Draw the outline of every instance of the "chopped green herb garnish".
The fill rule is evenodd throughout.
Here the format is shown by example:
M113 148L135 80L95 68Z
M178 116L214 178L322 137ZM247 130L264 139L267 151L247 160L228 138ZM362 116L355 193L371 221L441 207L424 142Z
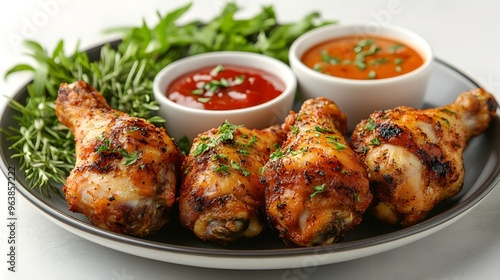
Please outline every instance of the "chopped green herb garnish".
M318 194L323 192L324 191L326 187L326 183L321 184L323 185L318 185L313 187L314 192L310 195L310 197L311 199Z
M229 173L229 167L228 165L220 164L212 170L215 172L222 172Z
M110 152L115 152L116 150L112 148L111 147L111 140L107 139L105 139L103 135L97 139L103 142L99 147L98 146L97 152L101 154L101 153L109 151Z
M375 146L380 145L380 139L379 141L378 137L374 137L370 142L370 144Z
M391 46L390 47L390 52L393 54L397 52L397 50L405 46L401 45L402 44L396 44Z
M286 152L286 155L291 154L292 156L296 156L297 154L297 152L291 148L288 148Z
M245 78L245 76L243 75L239 75L241 76L237 76L233 81L232 84L233 86L242 84L244 82Z
M354 193L353 196L354 196L354 200L357 202L360 202L360 199L358 194L356 193Z
M237 152L244 156L248 156L249 155L249 151L245 149L238 149Z
M365 70L366 68L366 62L365 60L366 56L372 55L377 53L380 49L374 42L374 40L370 39L366 39L368 40L361 40L354 48L354 50L357 54L355 60L353 64L358 67L359 70ZM369 46L371 47L367 50L363 50L365 46Z
M210 101L212 99L209 97L205 97L207 98L197 98L197 101L201 103L206 103Z
M446 113L453 114L453 115L457 113L451 110L446 108L442 108L441 110L440 108L440 111Z
M196 147L194 151L193 152L193 156L195 156L195 157L202 154L215 145L211 143L199 143Z
M370 61L369 65L370 64L372 66L378 66L382 64L388 63L390 59L383 57L381 58L380 58Z
M218 75L219 73L225 69L224 66L219 64L220 65L218 65L214 68L211 70L209 74L214 77Z
M260 167L258 171L259 175L262 175L265 169L265 165L261 167Z
M198 88L197 89L190 91L194 94L197 95L201 95L206 91L202 88Z
M217 154L212 157L212 161L215 161L219 159L227 159L228 157L227 155L221 154Z
M376 77L376 72L373 70L371 70L368 74L368 79L375 79Z
M223 142L227 141L228 140L232 140L234 136L234 134L238 128L242 127L241 125L237 125L233 124L230 123L226 120L219 128L217 140Z
M318 72L322 72L322 68L320 63L316 63L313 67L313 70Z
M42 195L49 196L54 192L62 197L60 185L64 183L75 163L75 145L71 132L61 125L55 114L53 106L60 84L81 79L99 90L113 108L147 120L155 124L160 124L166 121L157 115L159 107L153 96L152 79L164 66L183 57L207 52L227 50L256 52L267 55L288 63L288 54L291 43L302 34L317 27L335 22L322 20L319 12L311 12L295 22L279 23L277 14L271 5L266 5L256 14L246 18L239 15L240 7L234 3L228 3L216 14L203 23L198 20L186 21L184 17L191 8L191 3L165 13L158 13L157 24L149 25L144 21L137 26L108 29L107 32L119 33L120 42L116 44L106 44L97 52L93 52L91 56L77 44L73 50L66 48L65 42L59 41L57 45L47 48L34 41L26 40L27 53L34 60L28 64L18 64L9 69L5 77L17 72L26 71L33 73L33 82L27 87L28 97L23 103L10 99L10 106L20 113L14 118L19 125L1 131L6 134L15 158L23 168L30 188L37 188ZM240 83L242 78L236 78L232 83Z
M124 148L120 149L120 154L126 159L125 164L125 166L128 166L136 162L139 157L140 156L136 153L128 153Z
M323 128L319 126L315 126L315 131L322 133L324 132L328 133L332 133L332 130L331 130L327 128Z
M137 153L128 153L125 149L121 148L118 150L114 148L111 147L111 140L104 137L104 135L98 136L98 140L103 142L102 144L98 146L97 153L101 154L105 152L115 153L118 152L126 159L125 166L128 166L134 163L139 157Z
M355 60L354 65L358 67L359 70L364 70L366 69L366 65L364 61L364 59L362 60Z
M254 135L253 134L249 143L249 145L252 145L257 143L258 142L258 138Z
M331 65L335 65L340 63L340 59L337 58L330 55L329 54L326 50L322 50L320 53L322 60L322 61L326 62Z
M345 175L350 176L351 175L349 170L343 170L345 169L341 170L341 173Z
M233 161L231 161L231 167L236 170L239 171L241 171L244 176L246 177L250 175L251 173L245 169L241 167L241 165Z
M358 46L362 47L363 48L368 46L372 46L375 42L375 40L373 39L363 39L359 41Z
M442 118L442 120L443 120L445 124L447 129L449 129L451 127L450 123L448 119Z
M340 141L342 140L337 137L333 136L326 136L327 140L327 143L332 144L334 145L336 150L340 150L339 151L344 149L348 146Z
M140 127L132 126L130 127L128 127L126 131L127 132L132 132L137 131L141 129Z
M225 142L233 139L233 135L236 130L242 126L236 125L230 123L226 120L218 129L217 133L215 138L211 138L207 137L199 138L203 141L208 141L197 144L193 152L193 156L197 156L202 154L211 148L217 145L217 144Z

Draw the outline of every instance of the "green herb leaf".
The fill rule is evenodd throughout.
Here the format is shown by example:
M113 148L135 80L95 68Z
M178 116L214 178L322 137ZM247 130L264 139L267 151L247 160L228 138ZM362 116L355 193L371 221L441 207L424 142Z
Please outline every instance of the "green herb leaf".
M197 98L197 101L201 103L206 103L210 101L212 99L209 97L205 97L207 98Z
M382 64L388 63L390 59L383 57L381 58L380 58L370 61L369 65L370 64L372 66L378 66Z
M73 138L69 130L60 124L54 111L54 103L60 84L80 80L87 82L100 91L113 108L144 119L159 125L166 121L157 114L159 107L153 96L152 83L157 72L170 63L183 57L200 53L223 50L235 50L261 53L281 60L288 64L288 53L291 43L302 34L317 27L336 22L321 20L319 13L310 13L297 22L278 24L276 14L271 6L264 7L255 16L244 18L236 14L240 8L234 3L228 3L221 12L206 22L194 21L179 21L191 8L191 4L184 5L176 9L163 14L158 13L158 23L149 26L144 20L140 25L129 27L116 27L104 31L108 33L120 33L122 40L115 45L107 44L101 48L99 58L93 62L80 48L78 42L72 52L67 53L63 41L58 42L52 53L35 41L28 40L24 43L28 51L27 55L34 59L34 64L17 64L5 73L5 77L21 71L29 71L33 73L33 83L27 86L28 98L24 104L10 99L10 106L20 113L14 117L20 126L3 131L15 152L13 157L19 160L31 188L37 187L41 193L48 196L52 193L61 194L58 185L63 184L75 162L75 148ZM208 143L194 149L199 152L206 150ZM232 83L241 84L243 77L236 78Z
M330 129L321 127L319 126L315 126L315 131L322 133L324 132L328 133L332 133L332 131Z
M112 148L111 147L111 140L105 138L104 135L102 135L97 139L103 142L100 146L99 145L97 151L100 155L101 154L105 152L110 152L112 153L116 151L116 149Z
M270 154L270 160L273 161L277 160L282 157L284 156L283 152L281 148L278 148L278 149L274 151L274 152Z
M245 169L241 167L241 165L231 160L231 167L236 170L239 171L241 171L244 176L246 177L250 175L250 172Z
M360 202L360 199L358 194L356 193L354 193L353 196L354 196L354 200L357 202Z
M335 149L339 151L340 151L348 147L346 144L342 143L341 139L337 138L339 137L331 136L326 136L327 140L327 143L334 145Z
M375 79L376 77L376 72L373 70L371 70L368 74L368 79Z
M198 88L194 90L192 90L192 93L196 95L201 95L205 93L203 92L205 92L203 88Z
M140 156L136 153L129 153L124 149L120 149L120 154L126 159L125 166L128 166L136 162L139 157Z
M335 65L340 63L341 61L340 59L332 56L325 50L323 50L320 52L322 59L322 61L326 62L332 65Z
M374 120L371 118L369 118L368 121L369 122L362 127L367 131L371 131L375 129L376 128L376 124Z
M190 143L187 137L185 136L184 136L176 142L178 142L178 144L179 150L183 153L181 154L187 155L189 153L190 147Z
M195 157L202 154L208 150L212 145L211 145L207 143L201 143L199 144L198 144L193 152L193 156L195 156Z
M215 77L216 76L222 71L224 70L224 66L219 64L220 65L218 65L210 71L210 75Z
M11 68L6 72L4 77L5 79L10 75L17 72L24 71L34 71L34 69L31 65L23 64L18 64Z
M228 165L220 164L219 164L220 165L216 167L212 170L215 172L222 172L229 173L229 167Z
M317 195L323 192L324 192L324 191L326 187L326 183L321 184L323 185L318 185L313 187L314 192L310 195L310 197L311 199Z
M370 145L377 146L381 144L381 143L378 137L374 137L372 140L371 138Z

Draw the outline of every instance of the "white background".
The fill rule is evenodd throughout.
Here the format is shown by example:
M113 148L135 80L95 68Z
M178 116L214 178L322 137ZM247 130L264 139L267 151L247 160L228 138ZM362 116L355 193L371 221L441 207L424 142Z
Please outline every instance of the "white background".
M500 268L500 190L497 186L484 201L458 222L424 239L391 251L353 261L299 270L246 271L214 270L175 265L141 258L102 247L72 234L50 222L22 197L18 194L17 273L7 272L7 255L6 201L7 180L0 175L0 271L1 279L215 279L440 279L499 279ZM500 1L415 0L299 1L281 0L276 1L235 1L242 9L241 16L250 16L259 11L262 3L273 4L280 21L295 21L313 10L319 11L324 18L342 22L372 21L382 24L395 24L411 29L429 41L438 57L462 70L488 90L500 97ZM116 37L101 33L105 28L128 25L139 25L143 18L150 24L156 23L156 12L164 13L182 5L183 1L161 0L142 1L128 0L87 1L67 0L19 0L0 3L0 75L15 64L28 60L21 45L22 39L34 39L51 50L60 38L65 40L69 52L79 39L83 50ZM187 21L197 19L207 20L218 14L227 0L193 1L193 6L183 19ZM12 95L30 79L28 74L17 74L0 81L0 95ZM6 98L0 97L1 102L2 108Z

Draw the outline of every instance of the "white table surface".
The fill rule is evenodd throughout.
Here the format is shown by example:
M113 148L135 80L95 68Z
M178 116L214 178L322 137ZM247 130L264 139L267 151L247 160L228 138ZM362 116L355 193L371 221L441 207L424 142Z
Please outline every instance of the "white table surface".
M447 228L411 244L386 252L356 260L324 266L293 270L249 271L215 270L177 265L150 260L112 250L90 242L59 227L40 214L38 210L21 196L17 196L18 214L17 240L17 273L7 271L7 218L7 180L0 175L0 216L2 220L0 228L0 279L220 279L433 279L500 279L500 188L496 187L485 200L464 217ZM259 11L262 3L273 4L281 21L293 21L314 10L320 11L324 18L338 20L343 23L361 21L371 21L382 24L390 23L409 28L420 34L429 41L438 57L462 70L479 82L482 86L500 96L500 2L495 0L457 1L415 0L299 1L282 0L278 1L235 1L243 8L241 15L252 15ZM163 13L181 5L185 1L151 0L107 0L103 1L49 0L17 0L0 3L0 73L2 77L7 69L20 62L27 61L19 42L24 39L35 39L51 50L59 39L65 39L69 51L79 38L83 49L115 38L101 32L107 27L140 24L142 19L155 24L157 10ZM183 19L209 19L218 13L228 0L193 1L193 6ZM0 81L0 95L11 95L31 78L26 74L18 74Z

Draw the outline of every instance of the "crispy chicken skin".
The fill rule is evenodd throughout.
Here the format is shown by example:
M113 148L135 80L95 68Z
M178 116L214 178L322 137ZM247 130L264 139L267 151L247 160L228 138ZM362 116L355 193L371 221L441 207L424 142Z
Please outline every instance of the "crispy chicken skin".
M174 205L181 160L181 155L176 145L163 129L154 126L143 119L131 117L124 113L111 108L101 94L91 86L82 81L78 81L71 84L61 84L56 102L56 113L60 121L72 131L76 144L76 163L63 188L70 210L84 214L96 226L115 232L133 236L143 237L154 233L168 221L170 211Z
M467 144L468 139L481 133L486 129L496 112L497 104L492 95L481 89L476 89L461 94L455 102L443 107L421 110L405 107L399 107L389 110L375 112L356 126L351 138L352 147L364 160L368 168L371 190L374 195L374 205L371 212L380 220L388 224L400 224L405 227L413 225L425 218L428 213L438 203L457 194L461 189L464 179L464 166L462 154Z
M362 215L371 203L372 196L369 190L369 183L365 165L349 146L344 137L346 130L346 116L333 102L325 98L318 98L305 101L299 113L291 112L282 125L287 133L287 138L280 149L271 155L271 159L265 166L261 177L266 186L266 210L269 222L278 232L283 241L290 246L309 246L330 244L339 240L362 220Z
M179 212L181 224L190 229L201 239L226 244L241 238L249 238L257 236L263 229L266 224L264 214L264 188L259 179L259 171L268 160L270 154L281 144L285 137L283 130L278 126L262 130L253 130L226 122L218 128L211 129L195 138L189 154L183 162L183 178L179 198Z

